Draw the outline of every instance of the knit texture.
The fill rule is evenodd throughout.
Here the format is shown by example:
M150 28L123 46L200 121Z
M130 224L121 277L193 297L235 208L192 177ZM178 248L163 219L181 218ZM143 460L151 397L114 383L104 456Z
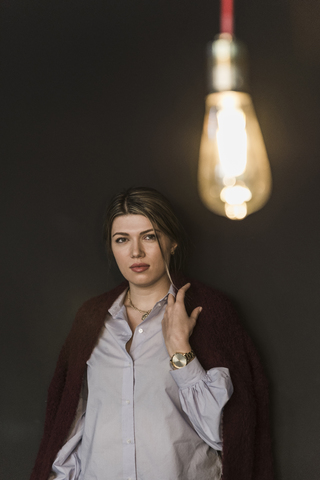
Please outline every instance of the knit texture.
M234 309L227 298L219 292L199 282L193 280L186 296L186 308L189 314L197 306L203 307L189 342L205 370L217 367L225 367L229 369L235 392L224 408L223 421L223 480L274 480L269 420L268 385L257 352L249 337L241 325ZM111 291L87 301L79 310L60 354L54 375L49 388L44 433L34 468L30 480L48 480L52 464L58 452L64 443L74 419L79 399L83 378L86 373L86 363L98 341L108 310L119 295L129 284L126 281ZM178 289L188 281L183 275L177 275L173 279Z

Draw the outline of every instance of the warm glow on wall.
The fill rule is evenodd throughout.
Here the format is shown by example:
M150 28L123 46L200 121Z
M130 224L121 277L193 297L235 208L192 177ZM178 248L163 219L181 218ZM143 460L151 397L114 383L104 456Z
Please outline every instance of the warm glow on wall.
M200 151L198 181L200 196L206 206L215 213L235 220L239 220L260 209L268 200L271 190L271 174L266 151L261 131L256 116L250 95L246 92L246 52L244 46L235 40L231 34L233 26L232 18L232 1L222 1L222 27L228 30L208 45L208 52L209 94L206 99L206 109Z

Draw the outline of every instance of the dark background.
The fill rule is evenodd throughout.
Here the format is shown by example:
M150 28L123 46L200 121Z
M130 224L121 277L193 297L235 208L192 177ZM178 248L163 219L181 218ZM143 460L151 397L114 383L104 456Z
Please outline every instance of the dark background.
M3 312L1 322L1 395L0 424L1 478L8 480L28 479L42 434L46 392L62 342L82 301L115 285L120 278L114 267L108 267L101 236L104 208L111 195L126 187L144 185L157 188L170 198L187 230L192 246L188 270L189 274L227 293L236 306L259 350L271 385L272 417L277 478L283 480L320 479L319 287L318 283L320 230L319 223L320 142L319 121L320 97L320 4L319 0L237 0L236 6L236 35L249 47L252 95L270 159L274 183L272 196L265 208L237 223L210 213L200 202L196 186L197 164L206 90L205 46L219 31L219 0L53 0L8 0L1 3L1 91L2 143L1 162L3 222L1 234Z

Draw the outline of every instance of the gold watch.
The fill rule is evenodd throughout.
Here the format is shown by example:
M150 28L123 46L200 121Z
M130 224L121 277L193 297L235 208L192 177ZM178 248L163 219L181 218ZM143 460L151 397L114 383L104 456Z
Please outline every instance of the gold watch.
M192 349L190 352L185 353L179 352L175 352L177 353L173 354L170 360L171 367L174 369L178 369L182 368L192 361L195 357L195 354Z

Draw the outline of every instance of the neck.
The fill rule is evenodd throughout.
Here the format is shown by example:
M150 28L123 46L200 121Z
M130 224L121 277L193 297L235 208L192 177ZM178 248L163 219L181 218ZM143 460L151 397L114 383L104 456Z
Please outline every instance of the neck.
M134 284L129 281L130 292L132 303L138 308L145 311L152 309L155 304L162 298L166 295L169 289L170 285L170 281L167 274L155 283L151 285L146 285L142 286Z

